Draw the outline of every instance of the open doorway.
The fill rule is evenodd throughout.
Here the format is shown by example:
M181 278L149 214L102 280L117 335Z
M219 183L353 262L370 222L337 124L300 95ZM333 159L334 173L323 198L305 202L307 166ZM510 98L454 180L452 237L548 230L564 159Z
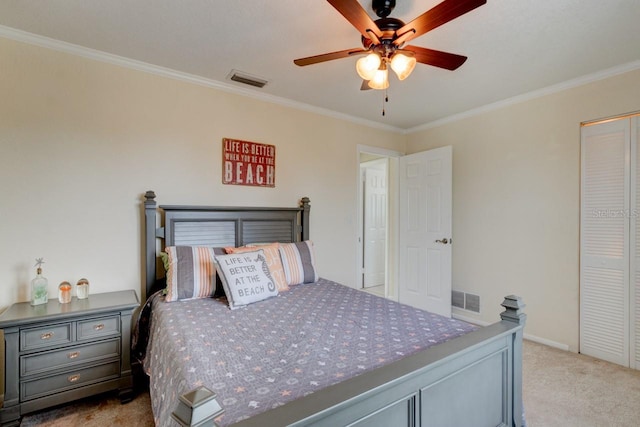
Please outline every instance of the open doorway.
M377 295L393 299L397 299L395 284L394 252L395 248L394 240L396 236L396 193L394 189L397 185L397 159L402 153L372 147L358 146L358 263L356 283L358 288Z
M378 158L361 162L360 167L362 190L361 198L362 202L362 254L362 287L379 296L385 296L387 247L386 242L387 237L388 199L388 158Z

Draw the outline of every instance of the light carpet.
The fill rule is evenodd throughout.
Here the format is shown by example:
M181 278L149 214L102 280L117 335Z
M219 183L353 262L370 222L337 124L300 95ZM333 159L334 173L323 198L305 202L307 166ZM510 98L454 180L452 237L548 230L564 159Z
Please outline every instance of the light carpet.
M640 371L630 369L587 356L563 351L525 340L523 359L523 390L525 411L528 427L601 427L640 426Z
M150 398L147 391L137 393L132 402L121 404L116 392L89 397L69 404L31 414L23 417L20 427L32 427L37 426L50 427L155 427L150 405Z

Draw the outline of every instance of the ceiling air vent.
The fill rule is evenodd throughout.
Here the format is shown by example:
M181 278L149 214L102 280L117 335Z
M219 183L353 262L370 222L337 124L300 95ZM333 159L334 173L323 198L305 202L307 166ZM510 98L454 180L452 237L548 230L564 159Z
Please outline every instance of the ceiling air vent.
M227 77L227 79L240 83L246 84L254 87L263 88L268 82L267 80L253 76L243 72L236 70L232 70Z

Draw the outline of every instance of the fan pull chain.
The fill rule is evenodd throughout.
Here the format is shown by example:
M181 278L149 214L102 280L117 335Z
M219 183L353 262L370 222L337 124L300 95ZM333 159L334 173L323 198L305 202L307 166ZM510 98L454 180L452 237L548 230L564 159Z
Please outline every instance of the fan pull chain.
M385 90L382 107L382 116L385 116L385 103L388 103L389 99L387 89L385 89Z

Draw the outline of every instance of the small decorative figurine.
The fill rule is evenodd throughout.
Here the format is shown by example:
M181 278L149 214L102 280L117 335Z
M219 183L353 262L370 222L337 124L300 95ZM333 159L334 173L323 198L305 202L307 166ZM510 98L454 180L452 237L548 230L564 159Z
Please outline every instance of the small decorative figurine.
M82 278L77 282L76 287L77 298L80 299L84 299L88 298L89 294L89 282L86 278Z
M58 290L58 299L60 303L65 304L70 302L71 300L71 291L72 287L70 283L66 281L64 281L59 285Z
M48 302L48 280L42 276L42 267L41 267L44 262L43 258L37 258L36 261L35 267L37 267L37 274L35 278L31 281L31 305L36 306L36 305L45 304Z

